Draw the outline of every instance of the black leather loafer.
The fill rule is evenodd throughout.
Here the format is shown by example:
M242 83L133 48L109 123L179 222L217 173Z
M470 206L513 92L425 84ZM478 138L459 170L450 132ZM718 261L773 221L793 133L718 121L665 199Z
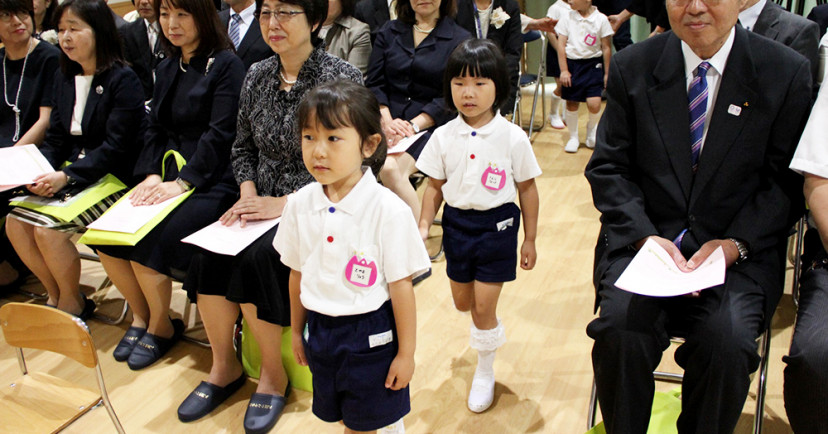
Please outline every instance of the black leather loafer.
M181 422L189 422L197 420L210 413L229 397L243 386L246 381L246 377L243 372L240 377L223 387L220 387L208 382L201 382L188 396L178 408L178 417Z
M263 434L269 432L275 425L278 421L288 400L285 396L255 393L251 397L244 418L244 428L246 434Z
M184 324L182 320L173 318L172 323L175 332L171 338L163 338L146 332L138 341L128 358L127 363L130 369L135 370L142 369L154 363L166 354L182 336L184 331Z
M128 359L133 349L139 340L146 332L146 328L130 327L117 345L113 352L113 356L116 361L122 362Z

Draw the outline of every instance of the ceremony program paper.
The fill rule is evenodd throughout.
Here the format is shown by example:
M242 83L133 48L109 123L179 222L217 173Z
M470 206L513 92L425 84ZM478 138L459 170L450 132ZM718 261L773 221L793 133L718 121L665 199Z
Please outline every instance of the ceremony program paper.
M16 146L0 148L0 191L5 191L23 185L31 184L34 179L40 175L53 172L54 170L50 164L35 145L30 145Z
M225 226L219 220L206 227L182 239L182 242L193 244L215 253L232 256L236 255L280 222L281 217L275 219L247 222L243 229L238 220L232 226Z
M680 270L666 250L653 240L647 240L614 285L621 289L641 295L660 297L668 297L682 295L719 285L724 283L726 266L724 254L721 247L717 248L701 265L691 272L684 272Z
M426 132L424 131L400 140L393 148L389 148L387 151L388 154L395 154L404 152Z
M99 218L87 226L88 228L112 232L117 232L134 234L157 215L165 210L168 205L175 200L179 196L174 196L162 202L151 205L133 205L129 199L122 200L110 208Z

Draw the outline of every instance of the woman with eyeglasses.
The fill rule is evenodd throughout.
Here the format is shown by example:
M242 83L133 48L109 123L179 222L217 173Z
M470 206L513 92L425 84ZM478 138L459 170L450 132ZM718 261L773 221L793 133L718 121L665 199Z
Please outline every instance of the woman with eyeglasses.
M133 312L133 323L114 350L113 357L119 361L126 361L130 369L138 370L153 364L167 353L182 336L185 323L169 316L173 277L180 279L189 267L194 247L179 240L216 220L239 194L230 167L230 149L235 136L239 94L245 71L243 63L233 52L232 45L210 0L155 0L153 6L162 31L159 38L168 55L155 69L156 80L150 110L144 149L136 165L135 174L143 180L127 198L136 206L153 205L195 189L192 194L168 215L134 246L97 246L102 264L108 275L128 302ZM180 170L173 158L163 158L168 151L177 151L187 161ZM143 88L137 83L137 88L143 100Z
M41 144L45 136L52 107L52 85L55 71L58 67L59 49L50 44L45 44L33 37L35 13L32 0L0 0L0 41L4 45L0 50L1 68L4 102L0 104L0 148L20 144ZM18 288L29 274L17 255L5 234L5 224L0 229L0 294ZM7 202L12 193L0 193L0 219L4 218L11 209Z
M262 35L276 55L251 66L241 91L236 137L232 151L232 165L241 195L237 202L220 217L227 226L280 217L290 193L313 181L303 162L296 116L301 98L317 85L343 77L361 83L362 75L355 67L325 52L318 32L327 15L328 0L257 0L257 12ZM207 379L199 384L178 408L179 419L186 422L198 419L210 413L244 384L245 376L233 349L233 327L240 309L261 350L261 372L256 392L251 397L244 419L246 433L267 432L275 425L284 408L289 390L287 377L281 359L282 328L290 325L288 281L290 270L282 264L272 244L278 225L233 257L202 251L194 257L184 285L192 300L196 301L212 348L213 364Z

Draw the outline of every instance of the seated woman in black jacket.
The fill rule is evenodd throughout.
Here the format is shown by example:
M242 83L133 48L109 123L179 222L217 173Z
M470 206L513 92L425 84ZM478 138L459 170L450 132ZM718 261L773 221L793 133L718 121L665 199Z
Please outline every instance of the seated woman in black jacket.
M77 191L96 182L109 172L125 183L130 184L134 161L141 147L141 127L144 111L140 83L135 73L124 64L121 56L120 41L110 10L103 0L68 0L56 9L62 53L60 59L61 68L54 81L54 104L46 137L40 150L53 167L59 168L68 160L72 165L38 177L27 187L32 194L51 197ZM47 304L86 319L93 313L95 304L81 296L79 289L80 263L78 252L70 237L102 214L120 195L115 194L92 206L72 221L64 222L48 215L17 207L12 210L6 223L7 234L18 254L25 264L40 280L48 292Z

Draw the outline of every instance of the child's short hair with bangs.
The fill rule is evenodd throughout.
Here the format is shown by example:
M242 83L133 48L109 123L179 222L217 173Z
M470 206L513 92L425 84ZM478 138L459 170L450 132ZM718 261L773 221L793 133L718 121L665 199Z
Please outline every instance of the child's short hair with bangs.
M335 129L345 127L350 127L356 130L360 137L362 146L370 136L378 134L382 137L373 156L365 159L364 165L371 167L373 173L377 176L385 161L387 150L387 142L382 130L380 109L378 101L371 91L362 85L350 80L339 79L318 86L307 93L301 101L298 111L298 129L300 136L302 129L320 124L327 129Z
M486 78L493 80L496 89L494 102L492 108L495 113L508 98L511 88L505 58L500 48L490 40L472 38L464 41L455 48L451 54L444 72L443 87L443 94L446 105L452 111L458 111L452 97L451 82L452 78L467 76Z

